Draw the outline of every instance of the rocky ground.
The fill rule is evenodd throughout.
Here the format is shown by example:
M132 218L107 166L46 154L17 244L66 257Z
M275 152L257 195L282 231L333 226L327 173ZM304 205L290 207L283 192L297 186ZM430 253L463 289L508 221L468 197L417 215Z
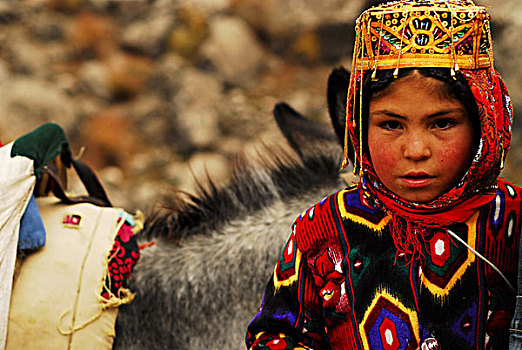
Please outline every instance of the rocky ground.
M137 208L150 210L174 189L194 191L196 178L205 183L207 174L218 184L225 183L240 152L247 158L254 157L261 144L284 144L272 116L272 110L276 102L284 101L314 120L328 123L325 98L327 77L333 68L342 65L349 67L354 19L363 8L377 1L353 0L179 0L31 0L0 2L0 138L5 144L46 121L55 121L64 127L76 155L85 147L83 159L95 168L105 184L114 203L131 211ZM497 67L505 76L515 104L522 107L522 74L519 62L521 50L522 5L518 0L476 1L492 8ZM512 150L504 176L514 180L522 179L522 141L517 123Z

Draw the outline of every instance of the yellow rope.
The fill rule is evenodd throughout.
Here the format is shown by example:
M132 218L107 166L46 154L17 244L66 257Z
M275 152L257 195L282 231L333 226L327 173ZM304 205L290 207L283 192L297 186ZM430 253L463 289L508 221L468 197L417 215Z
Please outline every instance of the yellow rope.
M95 321L102 315L103 309L104 308L100 308L96 314L92 317L80 325L78 326L73 327L69 327L69 330L63 330L61 326L62 321L65 316L71 312L71 309L64 311L60 316L58 320L57 327L58 331L63 335L70 335L75 332L84 328L88 325Z
M128 289L120 289L120 293L124 295L118 297L113 294L109 291L110 295L110 299L106 299L99 295L98 298L102 303L98 304L99 309L96 314L84 322L77 326L71 327L67 330L62 329L62 322L65 316L71 312L71 309L64 311L60 316L57 324L57 328L60 334L68 336L75 332L83 329L90 324L94 322L101 317L104 311L110 308L116 308L122 305L130 303L135 297L135 293L133 293Z

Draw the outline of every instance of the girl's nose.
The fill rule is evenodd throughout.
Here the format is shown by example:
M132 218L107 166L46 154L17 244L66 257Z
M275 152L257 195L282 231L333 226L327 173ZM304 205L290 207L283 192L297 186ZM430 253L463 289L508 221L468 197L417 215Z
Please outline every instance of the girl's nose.
M427 159L431 156L431 150L428 143L427 135L422 135L419 133L412 133L405 138L403 154L404 154L404 157L415 161Z

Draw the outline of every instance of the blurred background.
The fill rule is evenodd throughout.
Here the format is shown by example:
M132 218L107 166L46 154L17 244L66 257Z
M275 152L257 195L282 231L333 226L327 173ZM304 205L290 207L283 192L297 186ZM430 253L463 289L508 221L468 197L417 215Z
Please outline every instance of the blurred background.
M99 0L35 0L19 1L1 0L0 5L0 139L4 145L47 121L55 121L65 129L75 155L85 148L82 158L98 172L114 204L131 211L138 209L149 211L175 189L194 192L196 179L205 184L208 175L217 185L227 182L240 153L247 159L267 150L262 145L279 145L284 148L285 142L273 119L272 110L277 101L285 101L310 119L329 124L326 106L326 87L328 76L334 67L350 67L355 18L363 9L383 1L359 0ZM522 108L522 38L522 2L517 0L476 1L480 5L489 6L493 21L493 34L496 65L506 81L515 105L515 113ZM522 143L520 135L521 122L515 121L512 149L503 176L513 181L522 180Z

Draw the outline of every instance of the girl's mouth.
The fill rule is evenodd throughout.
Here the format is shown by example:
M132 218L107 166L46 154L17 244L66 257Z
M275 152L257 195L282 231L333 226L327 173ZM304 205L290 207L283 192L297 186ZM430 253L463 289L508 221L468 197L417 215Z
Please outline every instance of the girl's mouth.
M423 187L431 183L432 181L435 177L426 173L422 172L411 172L400 177L406 186L411 187Z

